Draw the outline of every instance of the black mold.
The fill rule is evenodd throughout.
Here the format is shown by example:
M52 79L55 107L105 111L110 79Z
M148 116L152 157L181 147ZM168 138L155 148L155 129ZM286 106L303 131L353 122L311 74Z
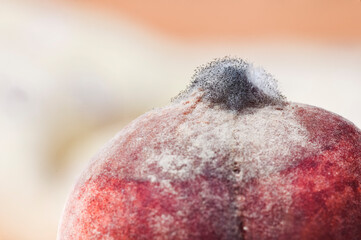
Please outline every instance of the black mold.
M241 59L228 58L218 59L196 70L191 83L185 91L180 94L177 98L183 98L195 89L199 89L205 93L202 98L215 105L218 105L227 109L240 111L240 110L251 107L260 107L268 105L273 105L284 101L284 97L276 89L277 93L275 96L270 96L256 86L248 76L247 72L250 65ZM274 81L269 74L264 77L270 80Z

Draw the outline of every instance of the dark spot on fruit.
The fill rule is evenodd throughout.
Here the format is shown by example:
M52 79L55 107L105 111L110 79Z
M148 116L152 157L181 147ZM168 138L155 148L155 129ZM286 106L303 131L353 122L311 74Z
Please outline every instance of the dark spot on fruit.
M239 163L235 162L233 163L232 164L232 171L237 174L240 173L240 167Z
M335 149L336 148L332 145L326 145L322 147L322 150L325 151L331 151Z
M244 240L245 239L246 231L247 228L244 225L243 221L240 218L242 217L239 217L238 231L240 236L239 237L240 240Z

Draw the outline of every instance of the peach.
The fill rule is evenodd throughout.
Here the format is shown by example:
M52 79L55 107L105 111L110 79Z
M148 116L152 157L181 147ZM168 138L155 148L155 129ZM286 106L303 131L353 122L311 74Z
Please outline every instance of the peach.
M78 181L67 202L59 228L58 239L276 239L361 239L361 132L350 122L337 115L316 107L286 101L277 89L277 84L271 75L240 59L223 58L215 61L199 69L187 89L174 99L170 105L149 112L136 119L116 135L93 159Z

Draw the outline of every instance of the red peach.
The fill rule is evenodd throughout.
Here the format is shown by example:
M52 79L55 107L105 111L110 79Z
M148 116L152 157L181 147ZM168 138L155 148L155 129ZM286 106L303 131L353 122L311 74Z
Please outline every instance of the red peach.
M81 239L299 239L361 239L361 132L350 122L337 115L316 107L289 102L279 93L274 79L268 74L239 59L223 58L203 67L196 73L190 86L168 106L148 112L134 121L115 136L92 161L78 181L67 202L59 229L58 240Z

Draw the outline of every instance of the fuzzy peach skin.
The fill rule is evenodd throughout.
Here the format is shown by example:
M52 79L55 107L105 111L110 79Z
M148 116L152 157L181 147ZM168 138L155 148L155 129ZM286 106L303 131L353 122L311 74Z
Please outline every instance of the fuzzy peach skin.
M361 239L361 132L350 122L337 115L316 107L289 102L278 92L276 81L269 74L240 59L223 58L204 66L197 71L189 87L165 107L151 111L139 117L117 134L92 160L77 182L67 201L58 232L58 240L89 239L251 239Z

